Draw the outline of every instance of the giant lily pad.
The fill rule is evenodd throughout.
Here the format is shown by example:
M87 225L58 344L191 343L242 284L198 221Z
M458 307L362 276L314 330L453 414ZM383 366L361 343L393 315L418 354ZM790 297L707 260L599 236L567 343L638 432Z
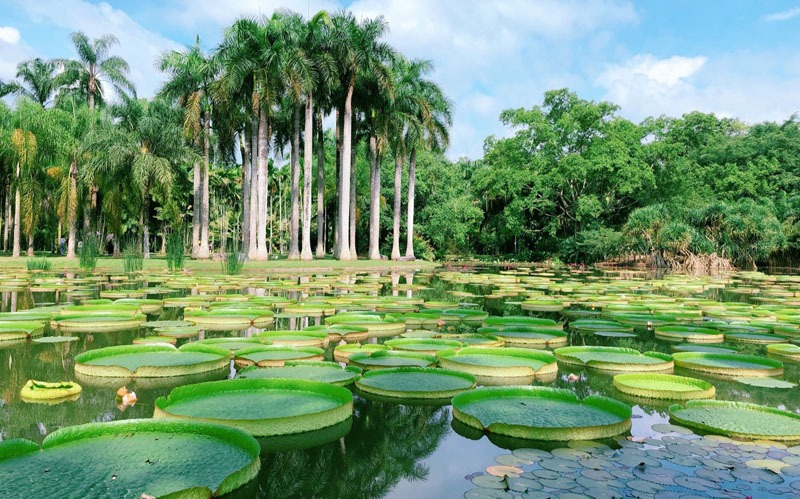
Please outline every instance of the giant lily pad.
M360 352L349 355L348 362L365 370L390 368L399 367L430 367L436 365L437 359L434 355L422 353L385 350L380 350L372 352Z
M780 343L776 344L772 344L765 346L768 354L792 360L800 360L800 346L787 343Z
M776 441L800 441L800 415L790 412L764 406L746 403L729 401L704 401L699 400L687 402L686 407L679 405L674 405L669 408L671 420L685 426L731 437L751 439L762 439Z
M494 335L503 339L506 345L529 348L553 348L563 346L567 344L568 340L567 334L563 331L551 328L547 328L526 326L487 326L478 329L478 333Z
M589 346L572 346L555 349L554 353L559 363L583 366L609 371L661 372L673 370L673 361L670 355L657 352L640 352L634 349L615 347Z
M443 369L418 367L405 367L368 371L362 378L356 381L356 387L362 392L383 397L411 400L419 399L426 400L449 399L458 394L475 387L475 378L471 375L465 373Z
M470 374L476 377L477 381L482 384L529 384L537 377L547 377L554 376L557 371L557 365L554 357L550 352L530 349L485 347L478 346L442 351L437 353L441 367Z
M310 331L323 332L327 333L328 341L336 343L343 341L350 343L364 341L369 337L369 329L363 327L345 324L338 324L336 325L324 325L307 327L304 331Z
M656 337L673 341L685 341L691 343L720 343L724 341L725 337L724 333L714 329L688 325L667 325L654 328Z
M38 337L42 336L44 332L44 322L34 321L0 321L0 342L5 341L15 341Z
M221 423L240 429L256 436L282 435L316 430L342 422L353 416L352 393L344 388L320 382L295 379L233 379L188 385L174 388L168 397L156 399L155 418L179 418Z
M324 349L314 347L298 347L274 345L263 345L251 347L241 349L235 352L235 364L239 367L257 366L262 367L275 367L284 365L286 361L307 360L319 361L323 360Z
M334 360L338 362L348 362L349 357L354 354L362 352L366 352L369 353L378 351L389 350L389 347L383 344L375 344L371 343L361 344L356 343L350 344L340 345L334 348L333 355L334 353Z
M73 398L81 393L82 387L77 383L65 381L63 382L47 382L32 380L28 380L21 390L20 394L21 398L27 401L45 401L50 402Z
M257 338L265 340L271 344L276 345L300 346L321 347L327 346L328 340L328 336L327 332L321 331L268 331L257 334Z
M384 343L393 350L402 351L408 351L426 353L433 355L439 351L448 349L457 348L464 346L460 341L451 339L437 339L433 338L429 339L411 338L400 338L396 339L388 340Z
M226 494L238 488L255 477L260 467L258 442L249 435L230 427L203 423L147 420L129 420L107 423L93 423L63 428L45 437L41 447L27 440L8 440L0 443L0 497L51 497L55 495L75 497L120 497L131 496L208 497Z
M75 372L85 376L114 377L167 377L191 375L224 368L229 365L229 351L204 345L186 345L180 349L167 344L124 345L108 347L86 351L75 357Z
M203 310L193 311L186 310L183 318L198 327L209 330L235 330L246 329L250 327L265 327L271 325L274 319L272 312L266 309L255 308L251 309L241 308L226 308L222 309Z
M287 361L280 367L259 368L255 367L249 367L239 372L237 378L251 379L260 378L282 378L303 379L328 383L339 386L345 386L353 383L360 375L363 370L354 366L343 367L335 362L313 361Z
M522 439L559 441L574 440L588 440L611 437L628 431L631 426L631 408L623 403L604 397L592 395L581 400L572 391L545 387L522 386L518 387L487 387L463 393L453 398L453 415L455 419L470 427L488 432Z
M343 324L367 328L369 332L369 337L389 337L398 335L406 330L406 323L390 316L382 317L376 314L358 313L340 313L326 318L324 322L328 325L336 325Z
M486 326L504 327L513 326L522 326L562 330L564 324L550 319L530 317L526 316L504 316L502 317L488 317L483 320L483 325Z
M613 384L616 389L625 394L638 397L659 399L682 400L713 398L715 394L715 387L708 382L692 378L668 374L646 373L627 373L614 376Z
M146 321L146 316L142 315L122 314L116 313L107 315L97 314L93 315L77 314L66 314L54 317L51 321L51 328L56 329L62 332L89 332L93 333L122 331L139 327L143 323Z
M680 352L673 355L676 365L682 368L724 376L734 376L738 377L749 376L777 376L783 374L783 364L779 361L758 356L739 354L729 354L694 352Z

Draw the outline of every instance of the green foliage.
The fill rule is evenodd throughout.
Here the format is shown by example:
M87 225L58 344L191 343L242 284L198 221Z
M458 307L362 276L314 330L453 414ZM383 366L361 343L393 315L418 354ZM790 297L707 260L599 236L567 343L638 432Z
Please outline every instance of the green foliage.
M144 266L144 260L142 250L140 245L137 240L132 239L125 243L122 254L124 261L124 271L129 274L142 271Z
M222 267L222 272L227 275L236 275L241 274L244 266L246 256L240 253L237 248L228 252L221 261Z
M608 227L598 226L598 227L581 231L574 235L563 240L560 246L560 253L568 262L578 262L590 264L609 259L618 256L626 250L630 240L621 232Z
M97 236L93 234L87 234L83 239L80 252L79 264L81 269L89 271L94 271L101 251L101 239Z
M178 271L183 269L183 264L185 256L185 248L183 238L183 231L181 226L178 226L169 231L166 236L166 256L168 267L170 271Z
M29 258L26 262L26 266L29 271L35 270L44 271L48 271L52 269L52 264L47 258L43 257L35 257Z

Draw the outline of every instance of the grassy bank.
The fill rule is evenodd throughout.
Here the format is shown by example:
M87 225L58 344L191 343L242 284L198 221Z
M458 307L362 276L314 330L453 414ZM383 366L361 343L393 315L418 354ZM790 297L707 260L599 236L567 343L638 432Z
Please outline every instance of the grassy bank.
M422 270L436 268L440 264L420 260L408 262L362 260L350 261L341 261L326 259L307 261L291 261L284 259L278 259L266 261L252 261L244 264L243 274L293 271L312 272L341 271L383 271L396 270L407 271L417 269ZM192 260L187 258L184 262L184 268L192 272L205 273L221 273L221 262L209 260ZM79 258L69 259L65 257L47 256L47 260L51 263L53 271L79 270ZM97 270L108 272L122 272L124 268L124 258L100 257L97 263ZM0 268L25 270L27 257L14 258L9 256L0 256ZM153 271L166 270L167 265L166 259L160 256L155 256L144 261L144 269Z

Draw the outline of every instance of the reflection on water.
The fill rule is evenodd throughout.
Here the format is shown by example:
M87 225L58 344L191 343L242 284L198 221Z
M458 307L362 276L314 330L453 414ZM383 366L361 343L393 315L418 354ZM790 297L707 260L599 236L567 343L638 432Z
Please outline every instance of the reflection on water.
M338 498L407 497L459 497L474 485L464 477L491 464L501 450L533 445L551 449L563 444L546 445L502 439L469 432L453 424L450 406L410 406L355 398L353 419L318 433L263 442L262 469L257 479L235 493L235 497L334 497ZM23 437L39 442L49 433L61 427L89 422L152 417L154 400L167 394L176 385L230 377L229 371L173 379L145 380L75 378L73 368L75 355L90 349L131 343L133 339L151 334L144 329L111 333L75 333L80 339L73 343L41 344L26 341L0 342L0 439ZM490 284L469 284L447 281L432 274L395 273L390 275L370 274L303 278L303 282L315 284L307 287L254 286L230 292L302 299L326 294L352 292L376 296L419 297L429 301L453 301L484 309L495 315L522 315L519 297L483 298L497 288ZM629 398L613 390L611 373L573 368L560 370L554 380L533 383L574 390L581 398L594 393L620 399L634 406L631 434L636 438L654 437L653 424L668 422L668 403ZM678 374L706 379L716 386L718 399L745 401L800 412L799 388L784 390L754 388L729 379L712 378L699 373L676 370ZM56 405L28 404L19 399L19 391L29 378L52 381L77 380L84 388L79 400ZM671 352L671 343L655 339L652 331L642 330L632 338L607 338L571 331L568 336L570 345L615 345L649 351ZM1 311L21 310L71 301L77 295L67 290L33 292L25 289L1 292L0 298ZM319 318L288 316L278 318L269 329L296 329L319 323ZM123 384L138 394L138 403L122 412L118 409L114 394ZM751 302L751 296L710 289L700 292L705 299ZM200 338L253 336L259 329L230 332L202 332ZM168 308L148 320L178 320L183 317L180 308ZM784 379L796 382L800 377L799 363L787 362ZM448 332L473 332L474 326L448 324L442 327ZM736 345L743 352L764 355L763 345ZM301 281L293 276L272 276L268 282ZM549 312L532 314L557 320L567 320L559 313ZM141 287L142 283L114 283L114 289ZM99 297L100 287L89 281L90 296ZM165 291L170 297L197 293L197 291ZM579 281L592 275L570 276L571 280ZM325 354L332 361L332 344ZM180 339L178 345L195 339ZM160 286L158 279L149 285Z

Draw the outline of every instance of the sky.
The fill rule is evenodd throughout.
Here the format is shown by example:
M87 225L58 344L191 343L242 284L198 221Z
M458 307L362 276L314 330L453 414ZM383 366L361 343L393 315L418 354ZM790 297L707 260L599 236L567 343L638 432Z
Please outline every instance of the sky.
M164 80L154 65L161 52L193 44L199 34L203 46L211 51L219 42L227 25L242 15L270 14L277 8L289 8L305 15L348 7L359 17L385 16L390 29L386 40L408 57L430 59L436 67L433 77L455 104L449 157L481 158L485 137L510 135L497 118L503 109L540 105L546 90L568 87L584 99L612 101L620 106L619 114L637 122L648 116L677 116L696 110L740 119L749 123L784 120L800 110L800 1L706 0L635 1L613 0L310 0L303 1L249 0L0 0L0 80L13 79L18 62L35 57L74 57L68 34L79 29L94 38L112 32L121 42L112 52L128 60L139 97L152 97Z

